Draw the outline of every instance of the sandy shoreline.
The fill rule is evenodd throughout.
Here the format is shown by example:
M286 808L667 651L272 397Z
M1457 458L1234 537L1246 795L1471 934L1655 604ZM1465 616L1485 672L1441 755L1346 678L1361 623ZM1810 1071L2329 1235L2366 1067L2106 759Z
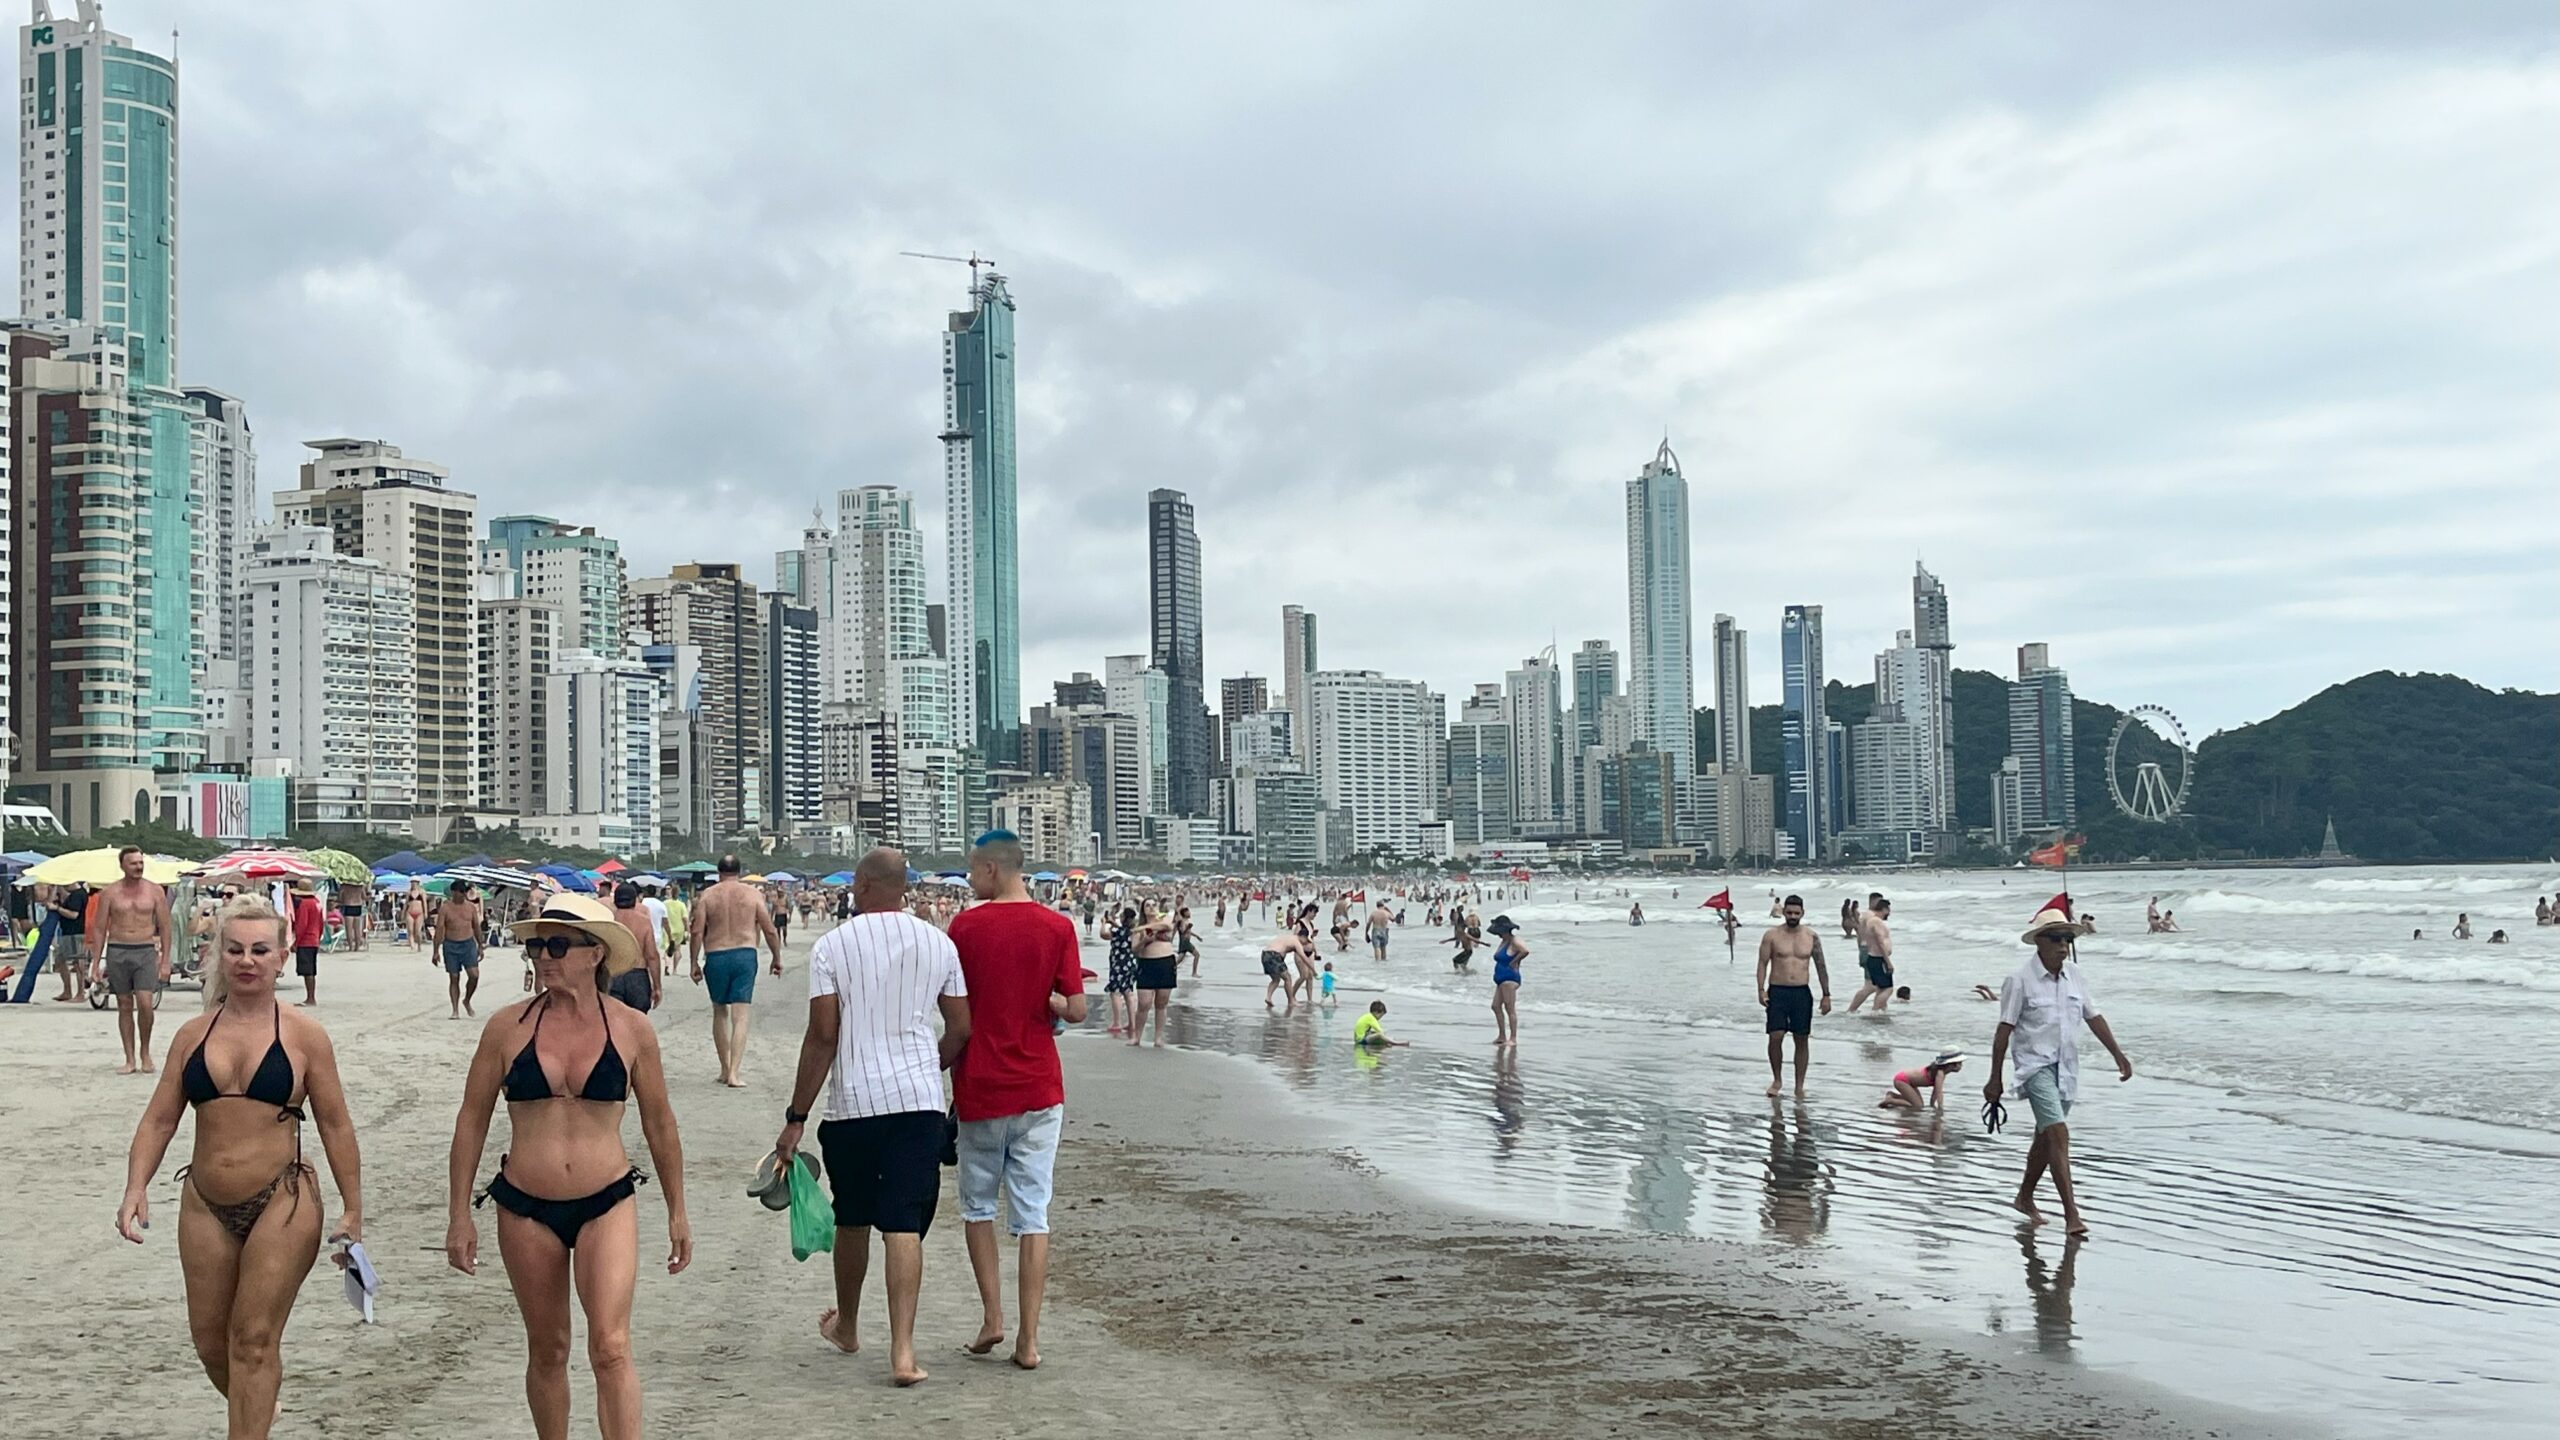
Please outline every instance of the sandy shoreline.
M644 1187L635 1340L652 1434L693 1435L733 1426L964 1423L997 1435L1441 1435L1666 1434L2235 1436L2274 1433L2273 1421L2207 1410L2103 1375L2014 1357L1962 1336L1921 1335L1860 1305L1803 1260L1727 1244L1489 1221L1415 1203L1285 1115L1271 1083L1240 1062L1197 1053L1134 1053L1089 1034L1069 1043L1070 1130L1060 1169L1053 1297L1037 1376L955 1354L977 1311L949 1191L929 1242L921 1332L933 1382L913 1392L889 1388L876 1264L856 1358L826 1352L811 1329L830 1289L823 1261L792 1262L781 1222L739 1192L775 1128L806 989L798 945L787 977L764 981L746 1091L715 1084L701 993L679 980L659 1017L683 1136L698 1260L685 1276L663 1274L663 1198ZM445 1149L475 1026L445 1021L441 976L408 951L326 959L322 995L365 1151L369 1244L384 1274L383 1325L356 1326L328 1266L315 1270L285 1341L284 1436L522 1436L521 1333L500 1271L455 1275L441 1262ZM110 1222L144 1082L114 1077L113 1016L39 1002L0 1011L13 1084L0 1139L21 1224L0 1262L0 1339L21 1359L0 1385L12 1436L174 1436L220 1432L220 1408L187 1343L171 1224L136 1248L114 1238ZM151 1189L156 1213L170 1215L187 1131ZM592 1433L593 1396L573 1360L574 1433ZM519 996L513 961L492 959L493 1000ZM503 1112L482 1174L506 1140Z

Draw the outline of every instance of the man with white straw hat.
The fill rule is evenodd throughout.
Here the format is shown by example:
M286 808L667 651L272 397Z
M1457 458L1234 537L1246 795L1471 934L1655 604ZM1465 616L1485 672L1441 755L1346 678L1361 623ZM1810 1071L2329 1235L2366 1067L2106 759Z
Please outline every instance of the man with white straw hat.
M2000 1013L1983 1094L1991 1102L2001 1098L2003 1064L2014 1055L2018 1079L2013 1094L2029 1102L2037 1128L2014 1207L2036 1224L2044 1222L2033 1198L2042 1175L2050 1168L2069 1235L2085 1234L2070 1171L2068 1115L2078 1084L2077 1031L2084 1022L2116 1060L2121 1081L2133 1078L2134 1066L2114 1037L2072 956L2077 930L2067 896L2058 896L2037 914L2021 941L2034 947L2036 956L2003 982L1999 999Z

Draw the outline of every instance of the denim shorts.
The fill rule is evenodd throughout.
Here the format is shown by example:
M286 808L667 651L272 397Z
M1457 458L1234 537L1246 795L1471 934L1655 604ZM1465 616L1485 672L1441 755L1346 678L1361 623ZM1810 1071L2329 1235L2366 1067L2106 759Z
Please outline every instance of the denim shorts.
M1015 1236L1049 1233L1048 1210L1052 1194L1053 1171L1063 1118L1062 1105L989 1120L960 1122L957 1130L958 1192L963 1220L972 1223L993 1222L997 1217L999 1188L1006 1200L1008 1234Z
M2035 1119L2035 1129L2040 1134L2044 1129L2066 1123L2071 1103L2061 1095L2058 1066L2046 1066L2020 1081L2019 1094L2028 1101Z

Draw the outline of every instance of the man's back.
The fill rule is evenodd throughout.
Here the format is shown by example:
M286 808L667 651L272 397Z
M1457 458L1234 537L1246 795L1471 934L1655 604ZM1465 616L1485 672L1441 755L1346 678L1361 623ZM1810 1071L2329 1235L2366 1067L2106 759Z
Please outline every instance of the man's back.
M748 886L734 880L724 880L703 891L694 906L691 923L701 934L704 951L755 947L760 935L759 921L766 915L761 899Z
M949 939L932 926L898 910L860 913L826 933L813 947L810 960L810 998L836 996L839 1009L838 1051L825 1117L834 1120L943 1108L944 1098L935 1024L941 997L967 995L958 955Z
M954 1073L960 1121L992 1119L1063 1104L1063 1081L1057 1054L1049 996L1082 993L1082 970L1075 927L1066 918L1033 901L1003 901L975 906L955 916L949 927L972 1000L970 1043Z

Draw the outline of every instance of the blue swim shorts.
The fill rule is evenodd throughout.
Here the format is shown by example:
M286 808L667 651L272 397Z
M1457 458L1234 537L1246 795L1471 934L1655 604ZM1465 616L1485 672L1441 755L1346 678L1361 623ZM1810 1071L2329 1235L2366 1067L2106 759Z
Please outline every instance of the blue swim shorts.
M441 942L441 952L444 965L449 973L458 974L477 967L481 964L478 944L470 939L458 940L448 940Z
M756 973L756 950L751 946L709 951L704 958L705 983L712 1005L752 1004Z

